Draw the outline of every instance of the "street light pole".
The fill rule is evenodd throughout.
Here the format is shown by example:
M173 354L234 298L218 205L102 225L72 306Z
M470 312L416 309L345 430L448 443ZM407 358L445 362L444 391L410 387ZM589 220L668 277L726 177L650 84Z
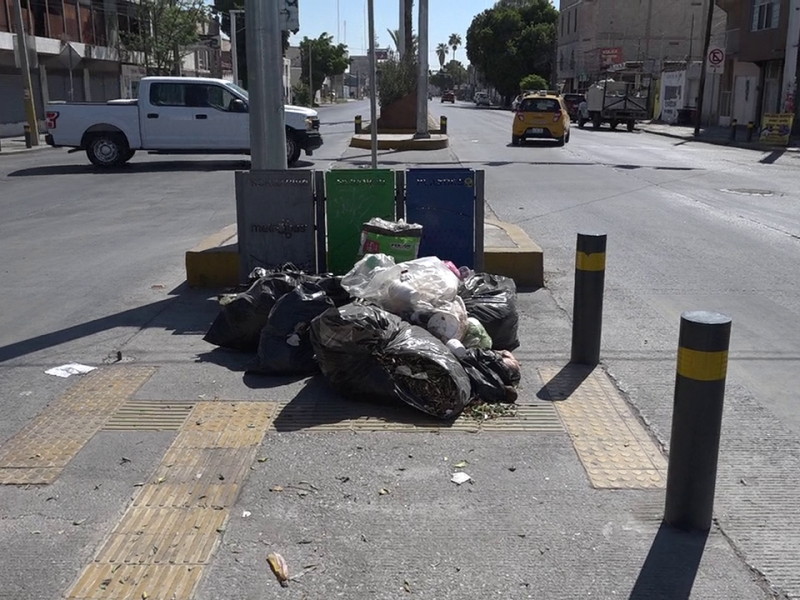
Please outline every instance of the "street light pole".
M315 91L313 88L312 58L312 41L313 40L309 39L308 44L308 59L309 81L309 91L310 97L309 106L313 109L315 98Z
M239 76L238 59L238 47L237 14L241 14L245 12L240 9L230 10L231 34L231 59L234 84L241 85L241 80Z
M287 166L287 152L284 113L282 63L282 43L280 9L280 0L245 0L245 23L247 50L251 162L252 170L285 170Z
M405 27L405 2L408 0L398 0L399 8L399 23L397 44L398 60L401 60L405 54L405 34L406 36Z
M702 118L705 90L707 63L711 37L713 16L715 0L708 0L708 12L707 14L703 48L703 58L701 66L700 85L698 96L697 111L695 119L694 137L699 137L700 133L700 127Z
M415 137L420 138L429 138L428 125L428 19L428 0L419 0L418 45L418 58L419 68L417 90L417 120L416 133Z
M24 29L22 14L21 0L14 1L15 9L15 22L18 45L19 62L23 86L23 98L25 105L27 121L30 130L29 135L30 144L33 146L39 146L39 133L30 72L27 39L27 33Z
M377 84L376 79L377 75L375 49L374 0L367 0L368 8L369 55L370 83L370 125L371 147L371 167L377 170L377 128Z

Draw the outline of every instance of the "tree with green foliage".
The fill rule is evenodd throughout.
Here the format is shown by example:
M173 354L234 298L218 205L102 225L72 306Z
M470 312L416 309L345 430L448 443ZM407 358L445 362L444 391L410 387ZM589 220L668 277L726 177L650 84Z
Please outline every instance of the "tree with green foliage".
M444 67L447 55L449 54L449 45L445 43L439 43L436 48L437 55L440 65L440 69Z
M430 83L442 90L453 89L467 82L468 78L468 72L459 61L451 60L441 69L430 77Z
M120 32L120 40L125 50L140 53L147 73L153 75L179 74L181 61L185 55L183 49L197 42L199 38L199 25L209 18L206 5L202 0L140 0L133 9L140 26L137 32Z
M548 83L542 76L535 74L529 74L522 79L519 84L520 90L524 91L547 90L548 88Z
M453 60L455 60L456 52L458 47L462 45L462 37L458 34L454 33L449 36L448 44L453 50Z
M518 92L521 79L529 74L536 74L549 81L555 65L554 57L557 28L558 12L548 0L529 0L518 5L499 4L481 13L474 18L467 32L466 50L470 62L484 75L486 82L495 87L506 99L506 103Z
M381 63L377 78L378 96L379 105L384 108L412 93L417 89L417 63L409 59L399 60L392 58Z
M239 14L237 20L237 44L238 79L241 81L244 88L248 88L248 79L245 24L245 14ZM212 11L219 15L221 28L223 32L229 36L231 35L231 27L230 10L242 10L244 7L244 0L214 0ZM289 41L290 33L286 31L282 31L282 44L284 57L290 45ZM234 74L234 79L237 79L236 74Z
M301 75L301 81L310 87L310 95L313 100L317 91L321 89L326 77L332 77L343 74L350 64L347 46L342 44L333 45L333 36L324 32L316 39L304 37L299 45L300 49L302 70ZM311 56L312 80L309 83L309 51Z

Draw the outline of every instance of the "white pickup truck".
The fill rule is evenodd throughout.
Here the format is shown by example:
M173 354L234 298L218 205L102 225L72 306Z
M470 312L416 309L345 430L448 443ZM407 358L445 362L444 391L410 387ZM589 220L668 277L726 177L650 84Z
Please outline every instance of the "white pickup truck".
M160 154L250 154L250 142L248 94L245 90L230 82L218 79L181 77L145 77L140 81L138 99L126 100L112 100L106 103L77 103L51 102L46 106L47 144L56 147L68 147L85 151L89 160L96 166L106 168L118 167L132 158L137 150ZM286 106L284 110L286 130L287 161L290 165L296 162L303 150L309 156L322 145L317 111L299 106Z

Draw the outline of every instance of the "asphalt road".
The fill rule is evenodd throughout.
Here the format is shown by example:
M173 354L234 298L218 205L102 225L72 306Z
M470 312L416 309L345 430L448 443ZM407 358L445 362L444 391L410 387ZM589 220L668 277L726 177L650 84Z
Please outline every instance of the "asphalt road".
M488 208L502 220L518 224L544 249L549 322L534 327L520 357L528 361L562 359L568 352L576 232L597 231L609 234L602 360L658 440L669 446L679 316L686 309L718 310L734 318L720 470L725 482L717 496L717 519L743 558L779 587L800 591L800 546L796 529L800 514L792 484L800 467L800 418L795 391L800 387L800 306L796 260L800 228L800 200L797 185L800 155L723 148L639 133L573 130L571 142L562 149L546 143L510 147L512 113L460 103L453 106L433 102L431 112L449 117L451 149L433 153L380 152L380 164L394 168L425 164L464 166L485 170ZM181 314L184 274L183 253L204 237L235 221L233 172L248 165L237 157L172 158L137 156L127 168L110 174L93 171L84 155L48 150L0 158L0 307L0 442L15 433L69 383L42 375L44 369L67 362L101 363L118 354L164 364L190 362L205 350L197 325L215 313L211 303L205 317ZM355 114L369 114L366 101L321 108L325 145L298 168L364 165L370 153L346 147ZM217 382L192 370L192 389L181 390L191 399ZM147 473L128 473L129 485ZM179 351L174 337L189 334ZM525 310L535 310L536 303L525 301Z

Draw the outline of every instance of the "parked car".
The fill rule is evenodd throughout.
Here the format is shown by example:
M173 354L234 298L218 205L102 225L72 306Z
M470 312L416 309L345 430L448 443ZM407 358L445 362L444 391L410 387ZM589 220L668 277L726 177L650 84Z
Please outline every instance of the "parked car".
M453 91L444 91L441 97L441 103L449 102L454 104L455 102L455 95Z
M583 94L575 93L565 93L562 98L570 117L571 121L576 122L579 120L579 112L578 108L580 103L584 101L585 97Z
M96 166L106 168L120 166L132 158L137 150L163 154L250 154L249 99L246 91L230 82L211 78L165 77L144 77L139 84L139 98L131 100L113 100L106 103L77 103L51 102L46 106L47 144L56 147L69 147L85 151L89 160ZM303 150L309 156L322 145L317 111L299 106L285 106L285 111L287 164L295 164Z
M491 104L489 95L485 92L477 92L474 96L474 101L477 106L490 106Z
M531 138L555 140L560 147L570 141L570 120L565 106L560 96L551 92L542 91L525 95L520 102L513 121L512 132L512 145L517 146Z

